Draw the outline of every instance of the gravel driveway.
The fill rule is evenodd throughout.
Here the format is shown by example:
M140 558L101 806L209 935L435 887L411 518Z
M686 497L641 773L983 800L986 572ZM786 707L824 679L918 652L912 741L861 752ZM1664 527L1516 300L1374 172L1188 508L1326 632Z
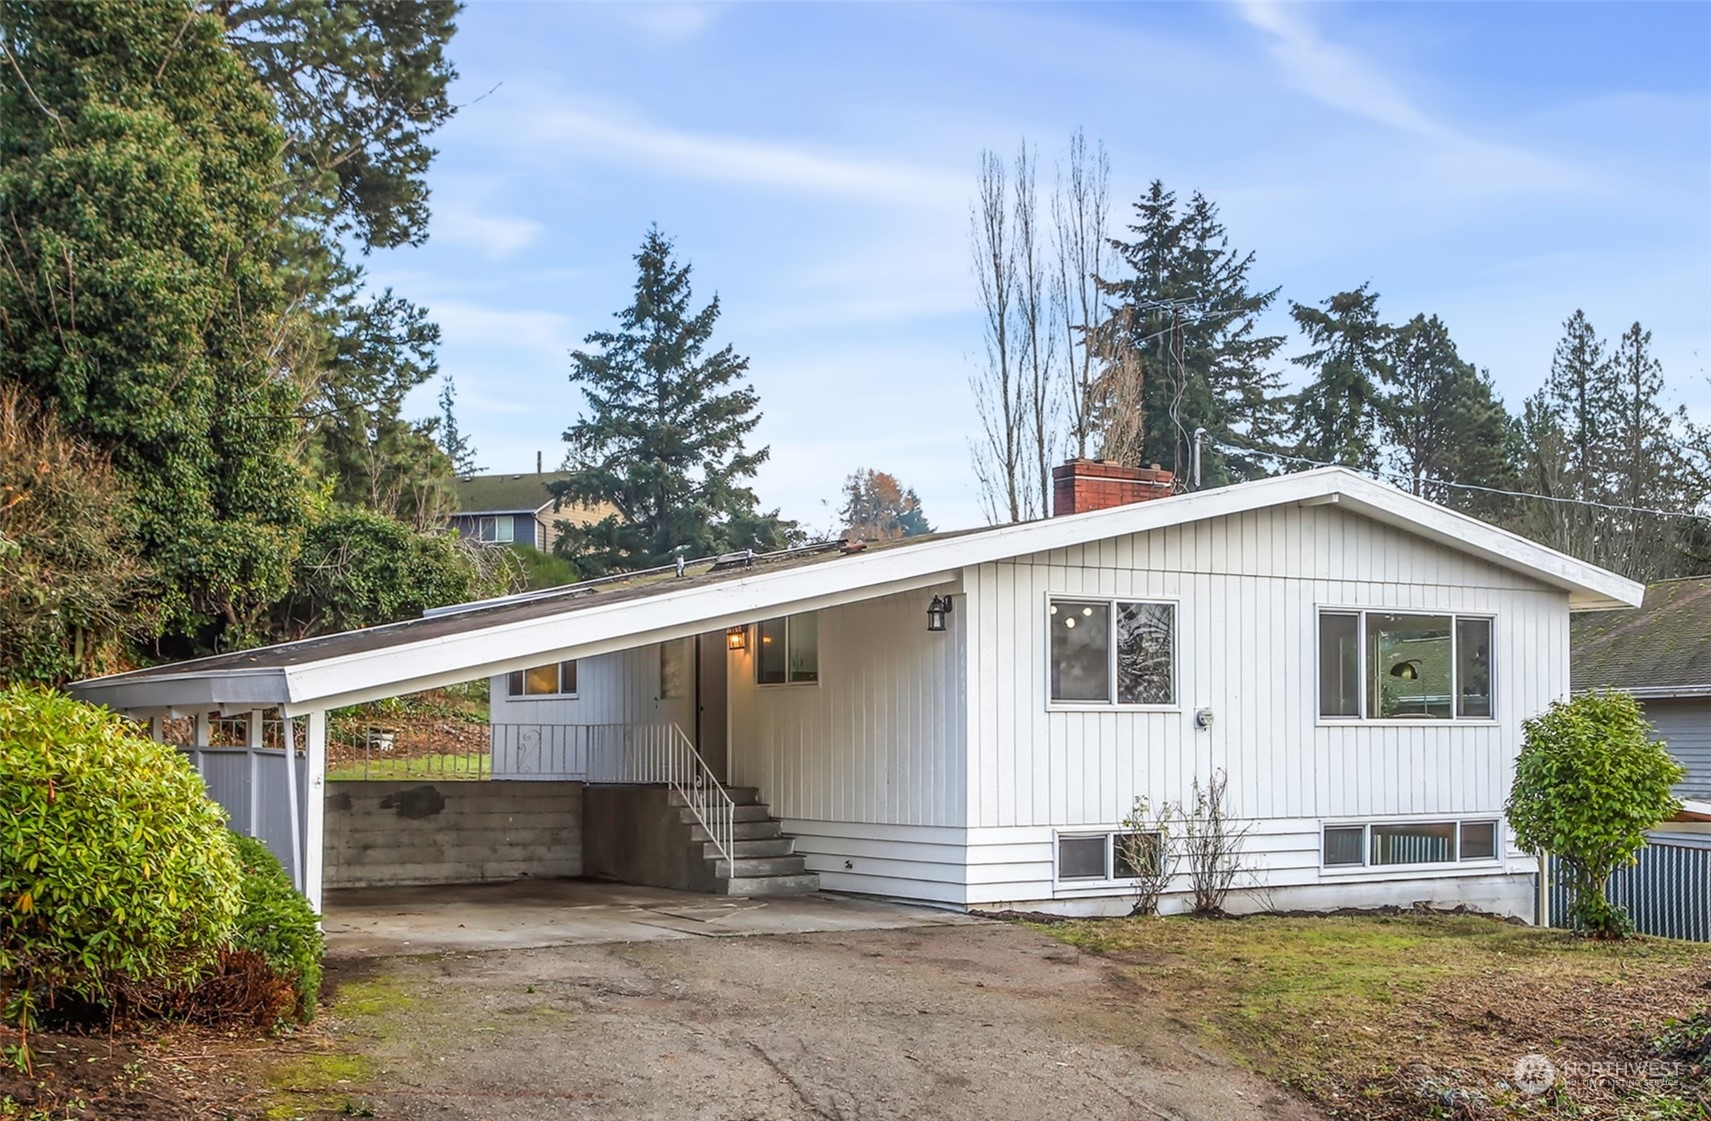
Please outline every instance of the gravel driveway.
M1117 969L1023 927L993 922L943 927L571 946L335 963L331 1026L341 1046L366 1056L367 1069L344 1088L382 1117L445 1121L563 1121L567 1119L958 1119L1008 1121L1119 1118L1271 1119L1316 1116L1308 1107L1195 1046L1193 1030L1160 1011Z

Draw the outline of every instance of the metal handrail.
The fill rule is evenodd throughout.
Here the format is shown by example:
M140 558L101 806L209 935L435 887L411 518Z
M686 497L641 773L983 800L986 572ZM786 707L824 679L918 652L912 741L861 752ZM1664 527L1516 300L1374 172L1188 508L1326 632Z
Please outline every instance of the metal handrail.
M735 856L735 803L683 730L674 722L584 726L592 733L586 758L586 781L591 783L664 784L676 792L709 836L720 857L734 864Z

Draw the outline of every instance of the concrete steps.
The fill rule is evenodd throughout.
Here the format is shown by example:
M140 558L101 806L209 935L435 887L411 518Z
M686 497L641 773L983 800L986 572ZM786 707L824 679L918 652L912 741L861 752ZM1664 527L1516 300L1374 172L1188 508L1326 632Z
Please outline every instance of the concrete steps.
M707 829L699 823L686 798L674 790L669 795L669 804L678 808L679 821L690 828L691 842L700 846L701 855L711 869L716 892L740 896L800 894L819 890L818 874L807 871L804 857L794 852L794 839L782 832L781 823L771 815L769 806L761 801L758 787L726 787L733 804L734 861L721 857Z

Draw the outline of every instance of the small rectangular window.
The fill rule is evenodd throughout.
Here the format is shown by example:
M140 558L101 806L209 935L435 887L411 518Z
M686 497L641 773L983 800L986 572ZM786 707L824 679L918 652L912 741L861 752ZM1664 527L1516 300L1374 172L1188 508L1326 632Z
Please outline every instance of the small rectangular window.
M1370 863L1374 865L1409 864L1452 862L1456 860L1457 827L1454 822L1436 823L1376 824L1371 826Z
M501 543L508 543L514 540L515 520L509 516L485 516L477 519L477 538L482 541Z
M813 683L818 681L818 614L810 612L762 621L756 625L756 680L758 684Z
M1358 613L1326 613L1319 616L1319 656L1320 714L1326 717L1359 717L1361 692L1360 617Z
M506 679L508 696L532 696L575 695L577 688L577 664L574 659L562 662L547 664L509 673Z
M1464 718L1489 718L1493 715L1492 694L1492 620L1488 618L1458 618L1456 624L1457 715Z
M1360 865L1364 864L1365 826L1326 827L1323 836L1323 861L1325 865Z
M1058 879L1104 879L1107 875L1106 855L1108 850L1108 835L1092 836L1061 836L1058 841Z
M1496 823L1489 821L1484 822L1463 822L1460 827L1460 860L1494 859L1497 855L1496 846Z

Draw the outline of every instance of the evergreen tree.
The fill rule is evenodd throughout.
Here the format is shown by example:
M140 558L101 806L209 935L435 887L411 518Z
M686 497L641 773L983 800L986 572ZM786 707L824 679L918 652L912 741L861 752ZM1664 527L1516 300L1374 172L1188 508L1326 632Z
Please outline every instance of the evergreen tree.
M1380 388L1389 378L1389 344L1394 331L1378 319L1377 294L1362 286L1327 298L1320 309L1292 302L1290 312L1313 349L1291 360L1312 373L1312 381L1293 399L1291 424L1299 455L1320 462L1332 462L1367 471L1377 466L1379 458L1378 428Z
M456 392L452 377L448 374L444 379L438 401L441 411L438 432L440 447L452 466L456 475L467 475L476 471L476 452L459 428L455 413Z
M435 527L452 505L451 483L453 464L436 439L439 420L411 421L402 417L405 396L438 372L433 350L440 332L421 309L388 291L340 310L323 364L313 413L312 456L329 483L334 501L379 512L424 531Z
M1115 303L1105 343L1110 375L1132 380L1139 388L1105 387L1104 400L1140 400L1140 430L1124 458L1185 472L1192 460L1192 432L1204 426L1216 441L1273 451L1285 426L1280 378L1264 366L1283 344L1284 337L1258 334L1258 319L1276 298L1276 290L1251 291L1247 278L1255 257L1232 249L1215 205L1197 192L1179 212L1176 197L1155 180L1146 196L1135 204L1134 241L1113 243L1133 275L1101 285ZM1272 462L1266 455L1227 454L1209 447L1204 462L1205 485L1263 476ZM1125 418L1107 413L1101 420L1107 430L1123 426Z
M286 588L306 513L306 483L295 459L297 393L277 358L296 328L276 264L283 257L281 136L266 94L223 40L220 21L181 2L11 3L0 8L0 38L9 57L0 91L0 311L0 366L56 411L68 429L106 451L134 492L138 541L162 582L164 625L177 650L248 640L261 611Z
M1706 499L1706 489L1697 481L1686 416L1663 406L1664 373L1650 350L1651 335L1635 322L1610 351L1579 310L1565 323L1546 384L1527 401L1523 421L1527 447L1523 477L1529 492L1573 501L1523 503L1517 523L1520 531L1557 549L1645 582L1695 571L1695 522L1612 508L1631 507L1689 511Z
M1449 483L1508 490L1514 485L1515 431L1513 421L1496 395L1490 376L1461 358L1445 325L1435 316L1418 315L1395 331L1386 365L1386 390L1381 403L1382 431L1390 447L1391 467L1407 477L1411 493L1494 521L1503 519L1507 506L1502 497L1445 485Z
M915 536L932 532L921 508L920 500L914 489L905 489L892 474L869 469L854 471L846 480L843 488L844 504L840 511L846 532L861 540L888 540Z
M635 257L638 273L632 305L615 314L618 330L593 332L583 340L594 349L573 351L571 381L582 388L587 413L565 432L571 477L553 487L556 495L591 507L610 503L618 512L593 525L567 529L554 547L591 573L640 569L667 564L677 555L700 556L747 548L772 549L786 545L796 527L773 513L761 513L748 482L768 455L768 448L746 449L745 441L761 419L753 387L739 382L748 365L730 346L706 353L720 309L717 297L698 312L691 308L690 266L673 261L671 242L653 227Z

